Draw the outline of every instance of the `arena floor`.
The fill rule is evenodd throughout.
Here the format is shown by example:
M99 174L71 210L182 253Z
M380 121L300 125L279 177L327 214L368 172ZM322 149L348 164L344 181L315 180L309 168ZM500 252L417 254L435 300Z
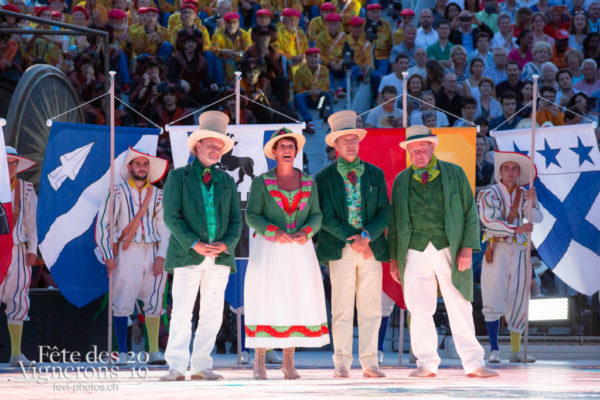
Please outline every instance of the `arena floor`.
M295 381L284 380L281 371L274 365L268 368L268 381L253 381L251 366L236 367L234 355L219 355L215 357L215 370L224 375L225 380L216 382L190 381L171 383L158 382L158 378L166 372L166 367L150 367L147 372L140 364L120 369L110 376L102 376L101 365L85 363L67 364L63 363L38 365L36 370L31 369L24 371L0 363L0 399L74 399L119 398L152 400L159 399L319 399L374 398L431 399L548 399L567 400L600 399L600 364L598 360L561 361L542 360L530 365L502 363L498 365L499 378L478 379L465 377L457 360L444 360L436 378L428 379L409 378L408 374L415 365L397 364L397 353L388 353L382 367L388 377L383 379L364 379L356 361L351 372L351 379L332 379L332 364L329 352L297 352L296 363L302 378ZM55 376L49 371L45 367L55 367Z

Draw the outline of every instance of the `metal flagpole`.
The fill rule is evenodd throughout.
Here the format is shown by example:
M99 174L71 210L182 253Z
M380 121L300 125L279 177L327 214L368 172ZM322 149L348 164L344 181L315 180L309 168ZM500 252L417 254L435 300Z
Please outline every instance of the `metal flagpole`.
M408 124L408 108L407 99L408 101L407 84L408 72L403 70L402 74L403 80L403 91L402 95L403 101L403 109L402 114L403 124L403 128L407 130ZM403 350L404 332L405 310L400 307L399 337L398 358L399 364L403 364L403 358L402 360Z
M402 73L403 81L403 94L402 92L403 100L403 125L404 129L407 129L408 121L408 106L407 102L408 98L407 87L408 81L407 83L408 73L407 71L403 71Z
M241 77L241 72L239 71L235 71L234 76L235 74L235 86L236 108L236 119L235 123L236 125L240 125L241 124L240 120L241 110L240 95L241 87L240 89Z
M529 326L528 322L529 314L529 304L531 288L532 271L531 264L531 232L527 234L526 259L526 272L527 292L525 298L525 316L524 339L524 345L523 362L527 363L528 344ZM539 75L533 75L533 91L531 135L530 153L532 168L530 168L529 181L529 189L533 188L533 184L535 167L534 156L535 158L535 144L536 122L537 109L538 87L538 83ZM532 212L533 202L529 200L526 212L528 222L532 222Z
M109 220L109 242L111 246L114 242L114 168L115 146L115 122L114 118L115 114L114 109L115 81L116 71L109 71L110 87L110 183ZM109 274L109 285L108 290L109 296L107 308L108 310L108 338L107 350L109 355L109 359L112 363L112 339L113 335L112 306L112 288L113 274L111 270Z

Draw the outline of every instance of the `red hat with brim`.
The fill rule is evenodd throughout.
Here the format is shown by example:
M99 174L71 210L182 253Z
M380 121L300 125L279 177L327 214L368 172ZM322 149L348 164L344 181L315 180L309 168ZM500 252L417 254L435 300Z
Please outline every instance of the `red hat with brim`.
M367 7L367 11L377 9L381 10L382 8L381 4L377 3L372 3L374 4L368 4Z
M315 54L319 54L321 53L320 49L316 47L311 47L313 48L308 48L305 53L307 55Z
M127 18L127 13L120 9L111 9L108 14L108 18L110 19L114 19L118 20Z
M349 25L352 26L362 26L364 23L364 19L358 16L353 16L349 21Z
M401 16L415 16L415 12L411 9L404 9L398 14Z
M16 6L13 4L6 4L1 8L4 10L13 11L11 12L21 13L20 9Z
M223 17L224 21L226 21L239 20L240 18L239 14L236 12L227 12Z
M271 11L269 9L263 8L264 9L260 9L256 12L256 16L269 16L271 17L273 15Z
M72 14L76 12L81 12L85 14L87 20L88 18L89 20L89 15L88 10L81 6L74 6L72 10Z
M301 12L298 10L294 8L285 8L284 10L283 8L282 15L285 17L301 17Z
M334 11L336 10L336 6L332 3L330 2L326 2L322 4L320 8L321 11Z
M340 22L342 19L340 15L336 13L332 12L325 17L325 21L330 22Z
M62 13L58 11L52 11L51 16L52 17L62 17Z
M137 10L138 14L145 14L149 12L159 13L159 11L157 8L153 7L142 7Z
M558 40L570 39L569 38L569 34L566 30L562 29L558 29L560 30L555 31L554 38Z
M186 9L192 9L195 13L197 12L197 8L196 4L190 1L191 2L184 2L180 9L181 10L188 8Z
M47 6L43 6L36 9L38 10L35 10L35 13L37 17L40 17L41 13L45 11L50 11L50 8Z

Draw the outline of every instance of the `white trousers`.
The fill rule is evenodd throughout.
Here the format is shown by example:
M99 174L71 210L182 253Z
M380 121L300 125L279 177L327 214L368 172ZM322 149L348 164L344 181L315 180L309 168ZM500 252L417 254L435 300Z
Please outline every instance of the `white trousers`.
M213 361L210 355L214 347L216 336L221 326L224 304L224 295L230 272L229 266L215 264L213 257L206 257L201 264L174 268L172 294L173 306L171 315L170 332L165 357L171 369L184 375L191 360L191 374L207 369L212 369ZM191 323L193 310L198 291L200 291L200 303L198 323L193 344L192 353L190 358Z
M8 323L12 324L19 325L28 320L28 312L30 302L28 292L31 281L31 267L26 265L27 246L25 242L18 245L13 246L11 263L8 269L7 274L4 280L0 285L0 294L2 303L6 304L5 311Z
M113 306L114 316L119 317L129 316L134 312L136 298L144 302L144 312L147 317L157 317L161 315L163 308L163 297L167 276L166 271L157 276L153 276L153 264L155 260L155 244L141 244L132 242L126 251L121 248L116 258L116 268L113 280Z
M454 342L466 374L486 365L483 359L484 350L477 340L475 334L471 303L465 299L452 283L451 274L451 257L449 247L438 251L431 242L423 252L408 249L404 277L404 296L407 307L411 315L410 330L411 343L413 352L417 359L417 366L426 368L436 373L441 360L437 352L438 344L438 337L433 318L437 304L437 283L443 296L447 312Z
M358 253L352 249L350 245L346 245L342 252L341 260L330 261L330 275L332 291L331 297L332 331L334 350L333 358L336 370L342 367L351 368L352 358L354 305L356 300L357 317L359 336L359 357L362 368L366 369L378 365L377 356L378 331L381 323L382 281L382 264L373 257L366 260Z
M483 306L482 311L486 321L494 321L498 320L505 314L509 330L520 333L524 331L526 308L526 297L528 293L529 285L527 285L526 274L525 246L514 243L498 242L494 249L493 263L483 262L481 276L481 285Z

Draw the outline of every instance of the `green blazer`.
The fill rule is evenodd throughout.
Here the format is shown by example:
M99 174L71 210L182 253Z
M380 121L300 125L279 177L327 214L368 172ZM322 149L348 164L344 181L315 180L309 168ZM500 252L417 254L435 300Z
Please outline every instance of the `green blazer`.
M269 192L265 183L265 179L270 180L275 180L275 170L273 169L253 179L247 204L246 217L247 224L258 232L266 237L273 237L275 233L275 228L280 228L289 233L295 233L301 230L305 230L309 239L321 229L322 220L322 216L319 204L318 193L312 177L302 172L303 187L305 192L310 192L310 195L302 210L297 215L295 227L287 229L286 217L285 211L280 207L275 199Z
M204 257L191 248L196 241L208 242L208 233L205 207L202 194L201 183L194 173L194 164L198 162L195 158L191 164L170 171L163 190L164 194L163 201L164 222L171 232L165 265L168 271L172 272L174 268L203 263ZM231 273L236 272L235 261L235 249L241 234L242 225L240 201L236 185L233 179L223 171L215 169L213 173L214 199L216 222L216 234L215 241L223 241L227 247L227 251L220 254L215 260L217 264L231 266Z
M473 279L472 268L465 271L460 272L456 263L457 254L461 248L470 248L476 251L480 251L478 213L471 188L468 179L460 166L450 163L438 160L444 195L445 230L450 246L452 261L452 282L467 300L472 301L473 295ZM413 172L412 168L407 168L396 177L392 191L392 215L387 235L390 245L390 258L397 261L400 272L400 279L404 280L405 263L412 232L410 221L408 198L410 180Z
M316 177L323 216L323 229L319 235L317 247L317 255L320 263L325 265L330 261L339 260L342 256L342 251L347 243L346 239L352 235L362 233L348 223L348 214L344 181L337 169L337 162L334 163L320 171ZM369 233L372 239L370 245L376 260L384 262L389 260L388 245L384 233L387 228L390 215L390 205L383 171L377 167L367 162L361 161L365 166L365 170L360 179L361 198L362 202L361 212L364 229Z

